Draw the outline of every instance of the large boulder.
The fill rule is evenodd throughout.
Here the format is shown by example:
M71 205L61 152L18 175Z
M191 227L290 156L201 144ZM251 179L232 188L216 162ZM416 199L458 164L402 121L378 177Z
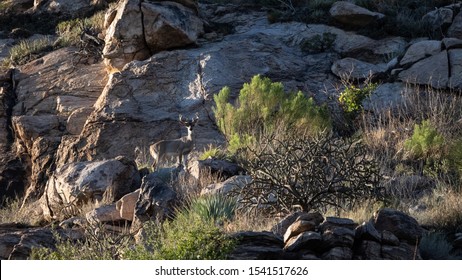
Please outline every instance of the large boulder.
M140 181L139 175L134 162L122 157L118 157L115 159L91 162L83 162L71 163L58 168L47 182L42 207L44 211L44 215L46 219L56 219L60 220L73 214L78 210L81 205L90 202L102 201L111 202L120 198L124 195L139 187Z
M109 27L106 31L105 46L103 53L106 65L117 70L121 70L130 61L147 59L152 53L187 46L195 43L199 35L203 33L203 25L202 20L197 17L196 11L186 7L179 3L163 1L157 2L148 2L137 0L124 0L118 4L117 11L109 10L106 18L105 25Z
M350 26L363 27L368 25L373 22L381 19L385 17L383 14L371 11L367 9L358 6L350 2L344 1L336 1L332 6L329 12L332 17L343 24Z
M144 39L144 34L142 16L140 9L141 5L141 0L125 0L119 2L116 14L115 16L109 16L110 20L105 23L110 26L106 29L105 45L103 55L105 59L105 64L120 71L126 63L135 60L143 60L149 57L151 54Z
M238 241L238 243L233 251L229 254L228 259L235 260L262 260L283 259L287 259L287 254L283 250L284 245L282 239L272 233L268 232L238 232L232 236Z
M193 44L203 32L203 21L196 16L194 11L174 2L167 2L155 3L143 2L141 5L141 12L143 15L143 23L145 34L145 40L151 52L155 53L160 51L183 47Z
M449 80L449 67L448 54L446 50L439 53L419 61L412 65L410 68L399 73L398 78L399 80L413 84L428 85L438 89L443 89L447 87Z
M383 73L387 70L386 65L377 65L361 61L354 58L346 58L339 60L334 63L331 68L333 73L340 78L344 79L353 80L362 80L376 76Z
M226 195L233 192L237 193L252 182L252 178L250 176L244 175L238 175L230 178L223 182L212 184L206 187L201 191L201 195L208 195L219 194Z
M440 53L442 49L442 45L441 41L433 40L423 40L425 41L420 41L410 46L401 60L400 63L403 66L412 64L420 60L433 55Z
M136 202L134 210L134 222L131 229L135 232L142 228L142 223L151 220L159 222L172 217L174 213L174 207L177 202L177 193L171 188L170 184L178 179L180 168L169 170L167 174L158 171L143 177L140 190L139 196Z
M451 25L448 29L447 34L448 37L452 37L460 39L462 39L462 11L458 13L454 19Z
M449 58L450 70L451 75L449 79L448 86L449 87L453 89L462 90L462 49L452 49L448 51Z
M423 232L423 230L415 219L411 217L400 211L387 208L383 208L375 213L372 221L375 227L379 232L386 231L393 233L401 241L405 241L414 246L420 242Z

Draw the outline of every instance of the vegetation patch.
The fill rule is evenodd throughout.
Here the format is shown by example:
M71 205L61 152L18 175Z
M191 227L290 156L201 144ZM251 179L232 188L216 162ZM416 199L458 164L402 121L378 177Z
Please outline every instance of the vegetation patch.
M230 153L234 154L240 149L251 145L259 141L262 135L273 132L277 129L281 131L302 131L314 133L331 128L331 122L326 106L317 106L312 98L307 98L302 92L292 93L285 93L282 83L276 82L272 82L269 78L265 78L258 75L253 77L250 83L244 84L234 105L230 103L230 97L231 91L229 87L223 88L219 93L214 96L215 106L213 109L220 131L224 134L227 139L229 144L228 149Z

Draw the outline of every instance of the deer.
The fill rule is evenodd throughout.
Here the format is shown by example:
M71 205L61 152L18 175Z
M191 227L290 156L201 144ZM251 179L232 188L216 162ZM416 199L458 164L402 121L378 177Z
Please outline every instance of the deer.
M153 166L152 164L153 170L157 170L160 162L165 160L166 157L178 157L178 167L182 164L185 169L187 166L187 159L188 155L192 150L194 146L193 129L197 123L199 118L196 112L196 116L190 120L184 119L182 115L179 115L179 120L180 124L188 129L188 135L177 139L167 140L162 140L151 145L149 149L151 155L154 159Z

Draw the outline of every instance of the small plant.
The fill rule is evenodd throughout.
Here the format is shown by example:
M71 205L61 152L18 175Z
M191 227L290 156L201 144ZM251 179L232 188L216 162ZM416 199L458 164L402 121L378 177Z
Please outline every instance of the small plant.
M430 157L430 155L439 153L440 149L444 143L444 139L432 125L429 120L424 120L420 125L416 124L412 135L409 139L405 141L404 146L411 154L413 157L421 159Z
M337 35L333 33L327 32L326 32L321 35L318 34L311 37L307 39L303 40L300 46L301 50L308 53L319 53L324 52L331 49L336 39Z
M220 148L218 147L209 146L208 149L204 150L204 152L199 156L199 160L205 160L211 158L222 159L226 159L229 157L225 154L227 153Z
M91 35L95 36L99 33L104 29L104 12L100 11L91 17L83 19L79 18L61 22L57 25L56 29L56 33L58 36L57 44L62 47L73 45L74 46L78 46L82 43L81 38L82 35L85 31Z
M455 256L451 254L452 246L448 240L447 241L446 235L442 232L429 232L423 236L421 241L419 245L420 253L424 260L446 260L455 259Z
M53 42L50 37L44 36L38 39L28 40L21 40L18 44L13 46L10 50L9 54L10 54L9 58L4 61L4 64L9 66L12 65L19 65L24 64L40 56L40 55L53 49Z
M377 84L370 82L366 80L363 87L359 87L354 85L350 83L345 83L345 88L340 95L338 99L341 106L347 117L351 120L355 119L358 114L363 110L363 101L372 94L373 91L377 88Z
M191 203L190 207L190 211L196 214L204 220L209 221L213 221L216 223L221 224L226 221L232 220L234 216L236 208L236 200L226 196L222 195L214 195L208 196L200 197L196 199Z

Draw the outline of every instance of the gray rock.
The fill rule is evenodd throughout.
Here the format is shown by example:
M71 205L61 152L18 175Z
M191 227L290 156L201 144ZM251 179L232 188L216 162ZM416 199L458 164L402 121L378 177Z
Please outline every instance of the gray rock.
M320 230L323 232L329 230L331 230L338 227L345 228L352 230L356 230L355 229L358 225L357 223L350 219L346 218L330 217L326 217L324 221L320 226Z
M61 220L76 212L82 204L92 201L100 201L104 199L109 202L114 201L133 190L139 186L140 180L138 172L134 162L121 157L115 159L102 161L71 163L57 169L47 183L44 195L46 204L42 205L44 213L46 219L56 219Z
M417 244L421 239L423 232L423 230L415 219L411 217L400 211L387 208L383 208L375 213L373 219L374 227L380 232L385 230L392 233L402 241L404 240L409 242L411 244Z
M378 242L370 240L362 240L360 243L358 251L360 258L364 260L378 260L382 259L381 252L381 244Z
M388 260L416 260L421 259L420 254L418 248L415 247L417 246L412 246L408 244L405 242L401 242L399 246L395 246L383 245L382 246L381 254L383 259Z
M244 175L239 175L230 178L223 182L219 183L212 184L206 187L201 191L201 195L211 195L220 193L225 195L228 194L232 192L236 192L238 193L240 189L244 188L252 182L252 178L250 176Z
M196 11L185 7L181 4L173 2L163 1L156 2L132 1L125 0L119 3L117 8L117 12L109 11L106 18L105 24L109 26L106 32L104 54L106 66L120 70L128 63L134 60L143 60L148 58L153 53L187 46L195 43L199 35L203 33L203 23L196 15Z
M377 113L383 112L385 110L394 109L398 108L405 103L403 96L403 94L406 90L406 85L398 82L399 83L386 83L380 84L372 94L362 102L365 110L370 111Z
M153 3L143 2L141 5L141 10L143 21L145 40L149 49L153 53L165 50L188 46L196 42L197 38L203 33L203 25L202 20L197 17L194 11L186 8L180 4L172 2L167 2Z
M403 57L400 62L401 65L404 66L412 64L427 57L438 54L442 51L442 45L441 41L431 40L423 40L425 41L420 41L411 45L408 49Z
M394 234L389 231L385 230L383 230L381 234L381 236L382 244L386 245L397 246L399 245L400 241Z
M449 50L451 49L462 48L462 39L452 38L443 38L442 43L445 49Z
M107 2L104 0L53 0L49 1L38 0L34 1L34 11L37 13L42 12L46 12L59 14L63 14L84 15L89 13L93 11L97 8L101 8L103 5L107 5Z
M449 65L447 57L447 51L442 51L440 53L424 59L412 65L410 68L399 73L398 77L400 81L407 82L412 84L429 85L435 88L439 89L447 87L449 79Z
M341 227L336 227L331 229L330 229L323 232L322 237L323 241L323 245L325 248L342 247L346 247L350 248L353 246L355 239L355 231L347 228Z
M140 192L140 189L137 190L132 192L125 195L116 202L116 208L119 212L121 218L129 221L133 221L134 217L134 214L136 203L138 200Z
M261 260L280 259L284 259L286 255L282 248L284 244L281 239L272 233L268 232L239 232L231 236L234 237L238 240L238 244L228 257L228 259L235 260Z
M168 177L164 177L161 172L158 171L143 177L141 185L139 197L135 205L134 222L132 227L135 232L141 224L149 220L158 221L162 221L169 217L173 217L174 207L177 202L177 193L170 187L170 183L178 178L179 169L175 169L170 171Z
M453 9L445 7L440 7L442 8L439 8L429 12L425 15L422 18L423 21L430 25L433 30L441 29L444 25L448 25L452 23L454 14Z
M303 232L298 235L291 238L285 243L284 250L292 252L292 251L307 250L319 250L323 244L322 240L322 236L319 233L311 231L305 231L307 232Z
M459 12L455 17L451 25L448 29L447 33L447 37L452 37L460 39L462 39L462 12Z
M330 15L336 20L344 24L351 26L355 26L362 27L366 26L372 22L381 19L385 17L383 14L371 11L346 1L338 1L334 3L329 11Z
M324 260L351 260L353 256L353 252L351 248L343 247L335 247L331 249L323 254L321 258Z
M450 68L450 73L451 75L449 79L448 87L452 89L456 89L461 90L462 88L462 49L452 49L448 51Z
M369 240L374 241L380 243L382 238L381 239L381 234L377 231L371 222L363 222L363 224L362 224L356 228L355 234L355 238L358 240Z
M340 78L345 78L349 80L361 80L378 75L383 73L387 70L385 65L377 65L365 62L352 58L345 58L335 62L332 66L331 70L334 74Z
M457 235L456 233L455 239L453 243L453 246L456 248L462 248L462 233L458 233Z
M109 205L105 205L92 210L86 214L86 218L89 223L94 224L100 224L108 222L113 222L117 221L122 220L122 218L118 209L117 209L115 204L111 204Z
M189 169L190 174L195 178L200 178L201 174L205 173L206 174L210 173L216 175L225 179L228 179L232 177L237 175L241 175L245 174L244 169L237 164L226 160L214 159L215 158L210 158L205 160L198 160L193 162Z

